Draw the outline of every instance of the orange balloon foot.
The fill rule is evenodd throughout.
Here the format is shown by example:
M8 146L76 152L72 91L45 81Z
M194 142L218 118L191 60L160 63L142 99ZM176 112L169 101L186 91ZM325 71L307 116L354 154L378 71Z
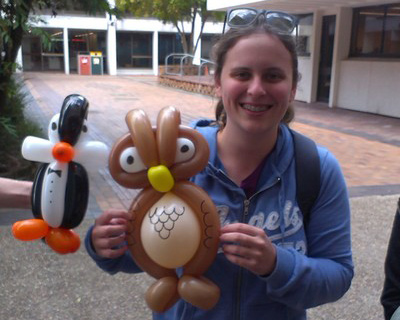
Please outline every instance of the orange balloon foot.
M145 299L150 309L156 312L160 313L164 312L174 305L178 301L179 297L177 290L178 279L175 277L165 277L160 279L151 285L147 291Z
M49 226L44 220L40 219L30 219L26 220L19 221L13 224L12 231L13 234L16 239L24 241L29 241L41 239L47 235L49 231Z
M212 281L204 277L198 277L185 275L180 278L178 286L178 291L181 297L186 301L199 308L204 310L208 310L212 308L216 305L219 300L220 296L220 291L219 287L215 285Z
M72 230L68 229L58 228L50 228L49 232L45 238L46 244L56 252L60 254L66 254L75 252L79 249L80 245L80 238L78 234Z

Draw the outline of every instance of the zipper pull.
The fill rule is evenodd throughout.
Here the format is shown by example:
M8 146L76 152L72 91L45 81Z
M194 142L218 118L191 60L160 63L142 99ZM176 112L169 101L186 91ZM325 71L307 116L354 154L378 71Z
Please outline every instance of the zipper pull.
M244 199L244 215L247 216L249 211L250 200L246 199L245 201Z

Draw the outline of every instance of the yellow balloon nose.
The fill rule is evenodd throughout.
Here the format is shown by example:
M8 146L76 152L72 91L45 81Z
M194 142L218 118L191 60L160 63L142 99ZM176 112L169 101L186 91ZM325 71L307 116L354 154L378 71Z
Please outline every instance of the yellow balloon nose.
M154 189L160 192L164 192L164 193L169 191L173 188L174 184L174 180L172 176L172 175L167 167L163 165L159 165L157 166L151 167L148 171L148 178L150 182Z

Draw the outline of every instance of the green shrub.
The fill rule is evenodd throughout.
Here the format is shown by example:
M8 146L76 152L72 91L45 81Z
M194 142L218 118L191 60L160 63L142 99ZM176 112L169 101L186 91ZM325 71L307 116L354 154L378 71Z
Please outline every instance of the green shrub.
M36 169L36 165L26 160L22 157L21 150L22 142L26 136L30 135L34 136L43 137L43 133L37 124L24 117L24 110L26 103L26 96L22 90L23 83L17 79L13 79L9 85L10 93L7 99L7 103L1 108L0 119L0 176L18 179L33 179L34 173Z

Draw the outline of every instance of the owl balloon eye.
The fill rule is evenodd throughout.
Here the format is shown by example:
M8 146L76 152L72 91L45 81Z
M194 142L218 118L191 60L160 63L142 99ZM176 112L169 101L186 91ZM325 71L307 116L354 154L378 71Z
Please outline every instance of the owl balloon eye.
M177 144L175 160L176 163L186 161L192 158L195 153L195 147L192 141L186 138L178 138L177 140Z
M136 148L135 147L131 147L126 149L121 153L121 155L119 160L121 166L124 171L130 173L134 173L142 171L146 169L146 167L142 161L138 152Z

